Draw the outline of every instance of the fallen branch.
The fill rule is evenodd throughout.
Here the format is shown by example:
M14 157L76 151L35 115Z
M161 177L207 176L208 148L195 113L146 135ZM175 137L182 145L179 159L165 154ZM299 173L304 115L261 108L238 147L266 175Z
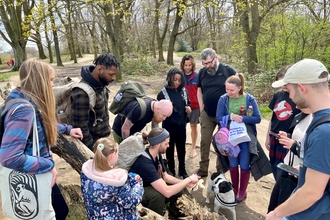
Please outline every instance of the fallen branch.
M70 166L80 174L83 163L87 161L89 159L94 156L94 153L78 139L72 137L67 135L59 134L58 141L56 145L51 148L52 152L56 154L60 157L64 159Z

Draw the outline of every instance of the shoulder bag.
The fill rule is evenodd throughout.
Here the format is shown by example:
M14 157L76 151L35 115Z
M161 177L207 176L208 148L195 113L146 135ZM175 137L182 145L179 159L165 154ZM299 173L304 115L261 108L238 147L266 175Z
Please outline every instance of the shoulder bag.
M49 220L56 219L52 204L51 203L51 193L52 189L51 184L53 176L51 172L40 174L29 174L20 172L0 165L0 187L2 203L2 209L5 216L17 220L25 220L29 219L42 220ZM34 111L33 138L33 148L32 152L33 156L40 156L39 144L37 126L36 122L37 120L35 111Z

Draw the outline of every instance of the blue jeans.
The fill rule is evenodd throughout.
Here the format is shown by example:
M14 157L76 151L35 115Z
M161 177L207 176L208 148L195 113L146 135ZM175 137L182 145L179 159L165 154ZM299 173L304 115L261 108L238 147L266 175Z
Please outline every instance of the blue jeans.
M231 167L237 167L239 164L240 166L240 168L244 170L250 170L249 161L250 163L250 154L248 144L248 142L243 142L245 143L240 143L239 146L241 150L237 158L232 157L228 157L229 161L230 168Z

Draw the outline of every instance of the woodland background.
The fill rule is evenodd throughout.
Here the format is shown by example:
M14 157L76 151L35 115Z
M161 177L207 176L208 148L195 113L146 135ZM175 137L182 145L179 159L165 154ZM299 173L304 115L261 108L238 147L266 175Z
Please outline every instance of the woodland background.
M13 70L17 70L23 61L31 56L36 56L42 59L49 59L50 64L56 62L57 66L63 66L63 54L68 59L77 62L77 57L81 57L85 54L98 54L104 51L110 52L117 56L122 65L122 70L117 77L120 81L123 74L134 74L143 77L160 70L154 66L173 65L173 52L192 52L195 56L199 56L199 52L206 47L214 48L220 56L220 61L230 64L240 72L246 73L250 83L247 89L253 88L254 94L258 94L260 103L269 99L268 95L263 93L269 89L269 82L273 80L275 72L285 65L293 63L304 58L314 58L319 60L329 67L330 47L328 34L330 30L329 15L330 1L324 0L236 0L229 1L213 0L34 0L0 0L0 57L3 63L12 56L16 61ZM5 52L4 42L10 45L12 50L9 54ZM167 52L166 61L163 55L163 51Z

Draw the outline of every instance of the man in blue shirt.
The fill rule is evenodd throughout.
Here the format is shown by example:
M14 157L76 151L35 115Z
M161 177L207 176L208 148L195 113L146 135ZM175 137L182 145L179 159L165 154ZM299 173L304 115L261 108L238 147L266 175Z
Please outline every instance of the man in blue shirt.
M279 206L273 211L267 214L266 220L293 219L330 219L330 197L329 193L330 163L330 152L328 144L330 141L330 123L326 122L316 127L310 134L307 141L304 137L300 151L300 168L298 181L298 185L294 192L288 200ZM306 108L310 108L314 116L311 126L318 120L323 117L330 114L330 95L328 87L329 73L325 66L319 61L312 59L304 59L291 66L282 80L277 81L272 84L273 87L279 87L285 85L290 95L290 97L299 109ZM306 133L310 133L308 128Z

